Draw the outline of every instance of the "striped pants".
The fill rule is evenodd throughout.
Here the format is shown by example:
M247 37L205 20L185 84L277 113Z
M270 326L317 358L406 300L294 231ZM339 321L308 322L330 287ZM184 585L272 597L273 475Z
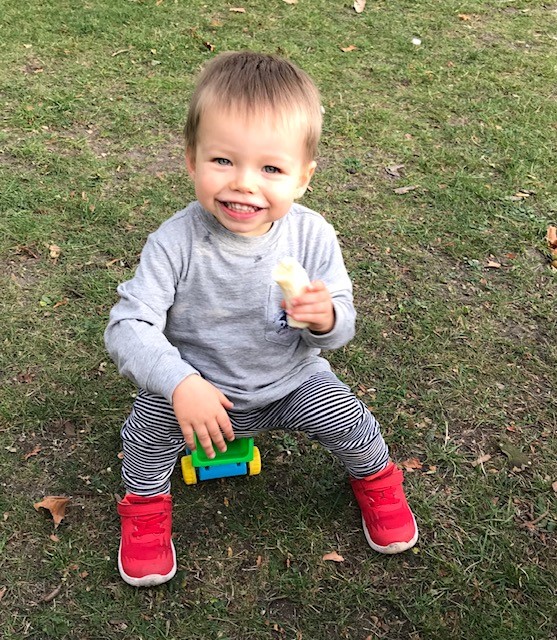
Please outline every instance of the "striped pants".
M266 406L247 411L228 411L235 435L239 437L250 437L267 430L301 431L338 457L352 477L362 478L382 470L388 463L388 449L381 434L379 424L366 406L332 372L322 372L312 376L297 389L286 396ZM122 429L124 455L122 475L127 492L143 496L148 496L170 492L170 478L180 453L185 447L185 442L171 406L165 398L140 390L131 412Z

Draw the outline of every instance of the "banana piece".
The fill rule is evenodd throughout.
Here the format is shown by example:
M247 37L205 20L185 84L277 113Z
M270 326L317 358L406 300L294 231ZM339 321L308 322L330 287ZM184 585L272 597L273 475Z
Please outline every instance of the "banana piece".
M294 257L286 257L273 269L272 276L276 283L281 287L287 306L290 304L291 299L301 294L306 286L310 284L310 280L307 273L301 264ZM309 323L297 321L288 316L287 321L289 326L295 328L307 328Z

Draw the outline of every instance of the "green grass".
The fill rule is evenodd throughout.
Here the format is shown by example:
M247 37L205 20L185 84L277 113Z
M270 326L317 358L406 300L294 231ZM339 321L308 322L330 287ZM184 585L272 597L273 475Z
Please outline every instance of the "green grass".
M358 16L349 1L313 0L258 2L119 0L0 2L0 118L0 281L2 288L0 434L0 635L7 640L228 639L550 640L557 638L557 493L557 420L556 273L550 269L544 232L557 221L556 6L532 0L372 2ZM131 276L147 233L194 197L183 166L181 132L196 72L213 54L223 50L249 48L286 55L306 69L321 87L326 115L318 171L303 203L324 213L337 229L355 287L359 334L350 345L329 355L335 369L378 415L397 461L418 457L424 467L406 475L407 491L420 524L421 538L415 550L395 557L378 557L367 547L344 472L328 454L301 437L276 433L257 440L263 455L262 475L185 487L175 476L175 536L179 566L178 578L158 589L132 590L121 581L116 570L118 527L113 494L119 492L119 428L133 400L134 388L118 375L103 348L102 334L118 283ZM45 495L73 496L66 517L56 531L49 516L32 508ZM505 439L528 455L530 466L514 471L500 447ZM344 555L344 564L325 563L321 556L332 549ZM384 168L404 164L396 178ZM393 189L408 186L417 188L399 196ZM471 464L485 453L492 457L481 465ZM60 246L60 256L50 257L50 245Z

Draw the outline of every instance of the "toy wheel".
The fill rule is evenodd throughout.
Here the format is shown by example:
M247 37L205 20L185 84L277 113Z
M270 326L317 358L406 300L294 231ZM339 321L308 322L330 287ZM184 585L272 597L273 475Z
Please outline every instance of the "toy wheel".
M182 475L186 485L193 485L197 483L197 477L195 469L193 465L192 459L191 455L187 455L182 457L181 462Z
M258 447L254 446L253 451L253 459L248 463L249 475L256 475L260 473L261 469L261 456Z

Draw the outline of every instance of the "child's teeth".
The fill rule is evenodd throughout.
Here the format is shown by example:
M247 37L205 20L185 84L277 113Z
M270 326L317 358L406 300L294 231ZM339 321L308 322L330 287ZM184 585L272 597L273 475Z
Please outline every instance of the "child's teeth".
M257 209L257 207L235 203L227 203L227 206L231 209L241 212L255 212Z

